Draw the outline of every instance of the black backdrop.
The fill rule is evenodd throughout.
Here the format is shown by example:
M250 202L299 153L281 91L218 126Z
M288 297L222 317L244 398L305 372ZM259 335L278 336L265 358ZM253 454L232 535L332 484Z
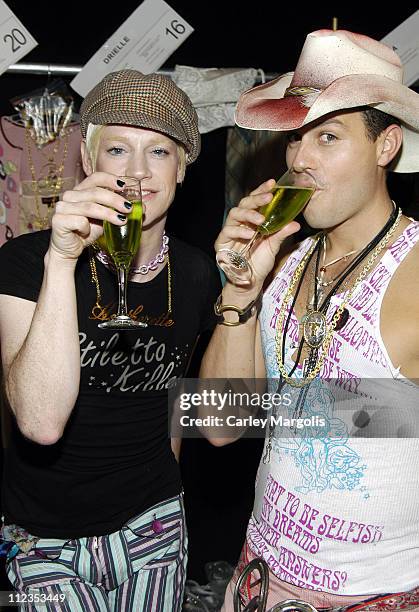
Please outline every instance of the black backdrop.
M246 67L261 68L268 73L280 73L293 69L307 32L332 26L332 16L338 16L340 28L361 32L379 40L417 9L417 2L397 2L397 10L378 9L365 2L358 6L348 3L342 6L317 3L309 9L297 3L276 3L266 0L245 7L243 2L216 0L210 3L182 0L169 0L169 4L194 27L195 31L162 67L169 69L178 64L206 67ZM244 440L225 448L213 448L203 440L186 440L184 445L181 462L184 480L190 539L189 577L205 582L204 562L220 559L236 562L252 503L254 477L261 450L261 441ZM38 47L20 61L56 64L83 65L140 3L135 0L127 0L123 3L73 0L68 2L5 0L38 42ZM222 223L224 206L224 169L226 129L219 129L204 136L201 157L188 171L185 183L179 190L169 221L170 229L183 239L200 247L212 255L212 245ZM10 98L31 91L46 84L46 77L4 73L0 78L0 114L13 114ZM419 197L418 174L390 177L390 187L393 196L415 217ZM195 373L199 359L195 358ZM75 94L76 104L81 99Z

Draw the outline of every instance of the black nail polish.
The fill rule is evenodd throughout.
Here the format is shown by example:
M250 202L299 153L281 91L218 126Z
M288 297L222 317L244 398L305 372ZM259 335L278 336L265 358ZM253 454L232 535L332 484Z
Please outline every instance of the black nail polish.
M126 219L126 215L120 214L117 215L117 216L120 221L125 221Z
M117 180L117 184L119 187L123 187L125 184L125 182L119 179Z
M124 201L124 206L129 210L133 209L132 208L132 204L131 203L126 201L125 203Z

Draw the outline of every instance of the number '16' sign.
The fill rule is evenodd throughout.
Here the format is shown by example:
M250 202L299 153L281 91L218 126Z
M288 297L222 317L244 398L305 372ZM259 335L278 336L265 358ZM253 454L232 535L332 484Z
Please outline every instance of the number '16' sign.
M186 29L184 25L176 19L173 19L170 23L170 27L166 27L165 33L168 37L169 35L173 36L175 39L179 39L181 35L185 33Z

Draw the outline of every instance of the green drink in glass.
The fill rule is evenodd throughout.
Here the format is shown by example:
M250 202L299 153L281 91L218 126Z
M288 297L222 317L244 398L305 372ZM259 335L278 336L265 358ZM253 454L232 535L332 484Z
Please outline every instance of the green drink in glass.
M132 204L132 209L127 215L127 222L120 227L108 221L103 222L104 234L98 242L111 256L115 265L118 276L118 310L116 316L109 320L99 324L99 328L112 329L137 329L141 327L148 327L145 323L133 320L128 314L127 305L127 279L130 267L140 245L142 229L143 207L140 180L132 177L122 176L119 179L125 183L123 187L114 190Z
M216 255L217 263L230 281L237 285L246 285L250 283L253 273L248 256L254 244L264 236L268 236L280 230L293 220L305 207L316 189L315 179L305 173L298 173L290 169L280 178L272 189L273 197L269 203L261 207L258 211L265 216L265 221L257 227L254 234L247 244L239 251L227 248L219 250Z
M278 231L294 219L305 207L314 191L314 189L285 186L275 186L272 191L273 195L271 202L260 208L259 212L265 216L265 221L257 227L257 232L263 235L269 235Z
M143 206L141 200L129 200L132 205L132 209L127 218L127 223L121 227L104 220L104 240L105 248L111 256L116 266L123 266L128 269L133 259L139 248L141 239Z

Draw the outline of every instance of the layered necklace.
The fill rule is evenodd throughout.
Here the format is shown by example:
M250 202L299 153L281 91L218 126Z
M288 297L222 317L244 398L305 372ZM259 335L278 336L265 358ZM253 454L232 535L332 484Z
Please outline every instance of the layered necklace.
M346 308L356 289L369 272L380 254L387 245L400 222L402 214L401 209L393 202L393 210L386 224L362 250L351 251L327 264L320 266L321 247L326 244L326 234L321 234L315 237L312 244L296 268L292 277L278 313L276 329L275 342L277 364L280 375L277 393L287 384L301 389L294 410L293 418L300 418L309 385L321 370L332 340L334 331L343 327L348 318L348 312ZM316 254L313 296L301 321L302 333L294 365L288 373L285 367L285 346L290 321L302 284L310 263ZM350 275L369 254L368 259L335 312L328 326L326 314L332 298ZM323 276L325 269L338 261L347 259L358 252L358 255L351 262L332 282L324 283ZM302 378L293 378L305 344L309 347L308 357L304 361ZM272 437L275 429L272 418L263 462L268 464L272 445ZM327 294L323 300L323 288L333 285ZM287 307L292 301L288 314L286 319Z
M169 323L173 324L173 321L169 320L172 314L172 278L168 244L169 240L168 236L163 232L162 246L158 254L147 264L143 265L138 268L130 268L130 275L139 274L145 275L151 270L156 270L159 264L166 262L167 268L167 310L164 316L158 317L159 323L155 323L161 325L164 323L169 327ZM110 315L108 311L108 307L101 304L102 296L97 270L96 262L96 258L107 267L116 272L116 269L111 258L94 243L90 251L89 262L91 273L91 282L96 286L96 302L91 310L90 319L104 321L110 319L116 314ZM133 318L136 318L136 311L130 313Z
M328 263L325 263L327 255L327 243L326 234L323 235L322 244L323 255L322 258L322 264L319 271L319 274L316 274L317 288L317 298L320 302L324 294L324 289L332 285L338 280L345 271L346 268L340 272L337 276L333 278L328 281L324 281L324 275L328 268L342 261L346 262L349 257L361 251L361 249L352 250L339 257L334 259Z
M400 221L402 213L400 208L395 205L391 215L384 227L379 232L340 275L321 304L319 304L317 282L319 264L320 248L324 238L322 234L316 237L311 247L296 269L292 278L278 315L276 334L276 352L279 371L287 383L299 387L309 383L319 373L331 342L333 333L345 308L351 299L355 290L371 269L382 250L386 247ZM308 308L302 320L303 333L295 365L289 374L286 370L284 365L285 359L285 342L292 311L294 307L305 275L310 261L317 251L317 255L313 303ZM336 311L328 328L325 314L332 298L347 278L369 254L370 256ZM303 380L291 379L297 367L305 341L310 348L310 356L305 368ZM293 289L298 284L282 334L282 328L288 304L291 300ZM317 359L319 349L322 349L322 359Z

